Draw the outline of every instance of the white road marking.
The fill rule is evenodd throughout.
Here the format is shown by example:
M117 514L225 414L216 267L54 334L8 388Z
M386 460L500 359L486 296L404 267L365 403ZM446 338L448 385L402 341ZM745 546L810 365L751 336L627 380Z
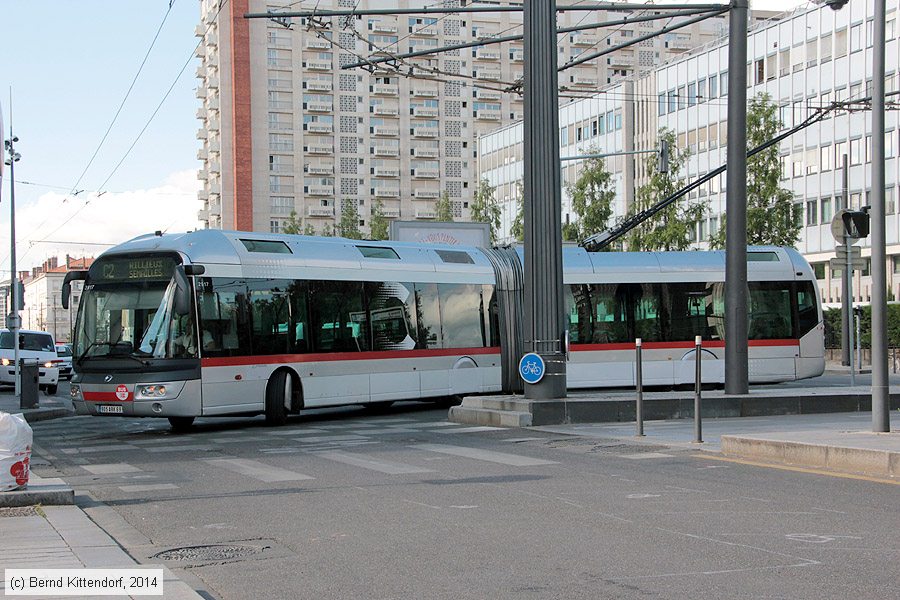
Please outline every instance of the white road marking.
M177 485L167 483L167 484L132 485L124 486L119 486L119 489L126 492L138 492L157 491L178 489Z
M261 462L247 459L206 459L204 462L214 465L239 474L248 476L267 483L287 481L294 481L314 479L313 477L303 474L267 465Z
M154 453L176 452L183 451L207 451L212 449L213 447L208 445L186 444L184 445L177 445L165 447L151 448L145 449L149 452Z
M532 441L543 441L548 438L534 437L523 437L525 438L519 438L501 440L504 442L509 443L518 443Z
M642 459L665 458L672 457L672 455L667 454L663 453L651 452L644 452L646 453L626 454L621 455L620 454L621 458L634 459Z
M336 435L332 436L318 436L299 438L295 438L295 440L304 443L329 443L338 442L361 441L366 441L367 438L357 435Z
M325 433L325 429L309 428L305 428L301 429L286 429L275 431L266 432L269 435L283 436L300 435L304 435L312 433Z
M361 436L383 435L387 435L405 433L411 433L418 432L418 429L413 429L398 427L394 428L372 429L357 429L353 431L353 434Z
M110 463L106 464L84 465L81 467L94 474L102 475L111 474L118 474L140 472L141 469L126 463Z
M379 472L392 475L399 474L422 473L434 472L431 469L387 461L378 460L358 455L350 454L342 452L316 452L315 455L324 458L338 462Z
M77 448L65 448L60 450L67 454L81 454L101 452L124 450L136 450L140 447L129 444L112 445L106 444L108 445L94 446L80 446Z
M468 433L488 431L493 431L505 429L506 428L487 426L473 426L475 427L470 427L454 429L444 429L434 432L437 433L445 434L458 433Z
M417 449L440 453L513 466L532 466L551 465L558 464L557 462L498 452L466 447L440 444L418 444L410 447Z

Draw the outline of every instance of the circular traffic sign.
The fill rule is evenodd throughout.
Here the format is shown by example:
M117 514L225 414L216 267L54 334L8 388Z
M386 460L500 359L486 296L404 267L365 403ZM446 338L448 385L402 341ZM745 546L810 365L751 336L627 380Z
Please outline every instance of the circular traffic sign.
M519 365L519 371L520 375L525 382L531 384L536 384L543 378L545 370L545 364L543 358L539 355L535 353L527 353L521 359Z
M843 220L843 215L848 212L846 209L841 209L833 216L831 224L831 231L834 238L838 243L843 243L845 239L846 229Z

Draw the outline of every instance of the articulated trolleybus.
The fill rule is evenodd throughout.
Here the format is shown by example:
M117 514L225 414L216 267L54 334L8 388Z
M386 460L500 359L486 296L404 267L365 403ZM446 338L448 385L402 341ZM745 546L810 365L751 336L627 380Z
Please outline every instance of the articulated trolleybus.
M72 395L78 414L167 417L175 428L188 427L196 416L263 415L274 425L304 408L350 404L371 405L405 399L443 399L464 394L522 390L516 364L522 355L523 259L520 250L448 246L203 230L184 234L144 235L107 251L86 271L69 273L63 287L63 304L68 305L71 280L84 280L75 333ZM724 254L720 252L590 253L576 246L563 249L567 324L569 336L568 386L574 388L634 385L634 338L643 339L644 381L647 385L675 385L693 382L694 336L703 336L705 382L724 382ZM795 250L767 246L748 250L749 352L751 382L784 381L820 375L824 369L824 339L820 302L812 269Z

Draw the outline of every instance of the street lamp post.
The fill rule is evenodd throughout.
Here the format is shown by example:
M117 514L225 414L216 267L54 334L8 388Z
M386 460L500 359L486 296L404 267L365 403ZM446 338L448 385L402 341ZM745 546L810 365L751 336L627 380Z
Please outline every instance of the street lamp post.
M14 166L21 158L20 154L15 151L14 144L19 141L17 137L13 135L11 122L10 125L10 138L4 142L8 157L4 162L10 169L10 243L11 247L10 256L10 312L7 318L7 326L10 331L14 350L15 396L21 401L21 388L19 356L19 345L18 340L21 321L19 314L19 284L16 263L15 205L15 185Z

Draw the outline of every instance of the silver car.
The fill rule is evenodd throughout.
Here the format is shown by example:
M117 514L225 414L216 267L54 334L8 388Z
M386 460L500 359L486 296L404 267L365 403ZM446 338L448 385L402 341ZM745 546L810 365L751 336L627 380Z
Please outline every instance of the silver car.
M72 348L70 344L57 343L55 346L59 359L57 363L59 371L59 379L70 380L73 374L73 361Z

